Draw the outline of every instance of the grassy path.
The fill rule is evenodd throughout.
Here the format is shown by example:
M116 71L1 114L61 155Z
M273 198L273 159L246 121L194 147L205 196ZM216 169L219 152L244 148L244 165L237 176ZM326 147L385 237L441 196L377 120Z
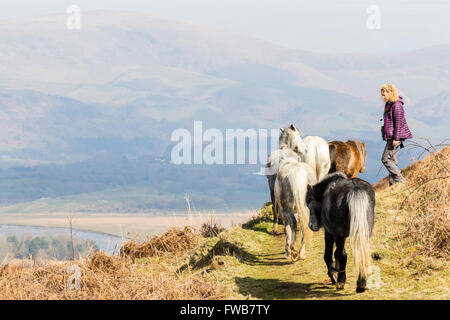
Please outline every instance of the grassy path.
M355 293L357 276L354 271L352 252L347 239L346 248L348 257L347 268L347 281L344 289L337 291L327 276L326 266L323 260L324 247L323 230L315 233L311 244L307 249L307 258L293 263L284 258L285 237L280 226L278 235L269 234L273 224L266 219L246 228L236 227L232 228L225 237L226 241L233 242L244 249L238 263L226 263L212 271L233 285L236 298L248 297L258 299L450 299L450 278L448 260L441 261L431 260L413 254L415 249L402 244L398 245L392 235L392 230L399 228L398 221L407 218L390 209L392 205L389 199L382 201L378 196L375 228L371 239L372 265L379 274L373 273L368 283L380 284L361 294Z
M347 284L344 290L336 291L332 285L326 273L326 266L323 260L324 243L323 238L323 231L314 234L313 240L307 251L307 259L297 261L293 263L287 260L284 256L285 235L281 233L275 236L268 233L271 228L271 223L265 222L257 225L253 228L254 232L259 233L261 247L256 250L249 250L242 260L244 266L239 270L242 275L233 277L240 294L262 299L317 299L361 298L354 291L356 287L356 278L353 273L350 253L347 274Z

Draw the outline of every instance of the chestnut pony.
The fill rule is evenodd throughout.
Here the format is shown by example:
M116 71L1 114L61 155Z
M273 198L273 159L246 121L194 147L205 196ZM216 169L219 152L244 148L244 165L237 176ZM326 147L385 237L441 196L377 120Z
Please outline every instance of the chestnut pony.
M348 178L356 178L361 171L361 173L365 172L366 152L366 144L361 142L357 140L347 140L346 142L336 141L329 142L329 151L331 164L330 168L329 173L340 171L344 173Z

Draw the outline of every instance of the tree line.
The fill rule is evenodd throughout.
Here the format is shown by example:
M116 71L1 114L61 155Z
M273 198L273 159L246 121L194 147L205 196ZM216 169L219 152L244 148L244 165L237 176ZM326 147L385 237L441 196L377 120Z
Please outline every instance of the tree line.
M12 235L0 237L0 258L3 260L7 255L9 258L22 259L30 258L36 260L50 260L54 259L59 260L68 260L72 258L72 243L69 236L63 235L59 235L53 236L49 235L37 236L28 236L24 235L20 236ZM75 256L73 258L78 259L84 257L90 252L100 250L95 242L96 241L80 239L74 236L73 243L74 252Z

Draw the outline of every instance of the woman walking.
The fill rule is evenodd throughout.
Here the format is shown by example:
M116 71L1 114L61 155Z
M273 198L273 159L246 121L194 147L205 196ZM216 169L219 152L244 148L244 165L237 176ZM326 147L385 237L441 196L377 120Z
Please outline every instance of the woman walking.
M383 164L389 172L389 185L405 182L405 179L402 175L397 162L397 155L399 148L403 148L403 141L413 137L409 129L405 118L402 98L398 95L396 87L392 84L384 84L381 89L381 94L385 102L384 115L383 114L384 126L382 126L382 138L387 142L381 159Z

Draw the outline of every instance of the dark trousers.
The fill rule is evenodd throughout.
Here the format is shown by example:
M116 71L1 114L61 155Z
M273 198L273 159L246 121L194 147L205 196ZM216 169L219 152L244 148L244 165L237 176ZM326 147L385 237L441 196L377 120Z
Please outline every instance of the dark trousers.
M406 181L402 175L400 170L398 167L398 163L397 156L400 146L393 147L393 140L388 140L385 147L381 160L383 164L389 172L389 185L393 185L393 184Z

